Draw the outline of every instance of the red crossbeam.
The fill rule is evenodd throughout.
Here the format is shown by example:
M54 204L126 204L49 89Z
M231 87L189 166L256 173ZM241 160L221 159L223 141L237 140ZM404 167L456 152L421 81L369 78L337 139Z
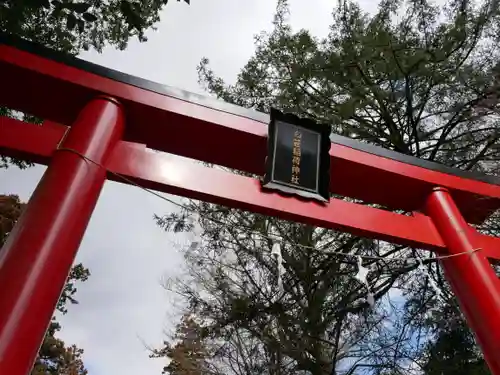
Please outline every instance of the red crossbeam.
M171 155L150 151L143 145L122 141L116 146L108 163L105 167L109 170L132 179L144 187L159 191L224 205L336 230L341 230L365 237L377 238L396 243L436 251L441 254L446 254L445 246L430 219L426 215L408 216L334 198L326 205L302 201L295 198L283 197L275 193L262 192L258 180L211 168ZM54 153L66 130L65 126L54 124L39 126L0 116L0 152L13 156L21 155L26 159L46 164ZM500 259L500 252L493 251L500 247L500 239L484 235L476 234L487 256L491 258ZM110 173L109 178L121 182L126 182Z
M5 89L0 91L0 104L67 125L72 123L80 109L94 96L101 93L115 97L123 103L127 117L126 140L146 145L151 148L259 175L263 174L266 145L267 125L264 119L258 120L191 102L192 94L186 94L186 99L172 97L114 80L6 45L0 45L0 78ZM396 209L411 211L420 209L431 190L436 186L446 187L450 190L464 217L471 223L480 223L494 210L500 207L500 186L460 177L375 155L342 145L333 143L331 151L331 189L333 193Z

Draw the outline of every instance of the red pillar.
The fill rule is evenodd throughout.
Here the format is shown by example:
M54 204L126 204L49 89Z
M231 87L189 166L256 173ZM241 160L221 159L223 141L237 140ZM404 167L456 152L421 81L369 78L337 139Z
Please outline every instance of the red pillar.
M454 257L442 260L441 265L471 329L475 334L492 374L500 375L500 281L486 258L480 251L471 252L479 247L475 239L474 230L465 221L454 202L449 192L445 189L436 188L427 199L426 212L432 219L451 255L470 251L471 254Z
M72 265L79 246L106 178L106 171L71 152L62 150L56 152L22 216L9 237L0 254L0 374L25 375L29 373ZM98 96L82 110L62 143L62 147L75 150L98 163L104 163L123 132L124 119L121 107L112 99Z

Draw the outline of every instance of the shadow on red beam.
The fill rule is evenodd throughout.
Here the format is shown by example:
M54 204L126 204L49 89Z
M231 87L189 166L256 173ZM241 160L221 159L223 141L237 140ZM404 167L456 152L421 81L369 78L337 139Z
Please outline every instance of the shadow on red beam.
M234 174L217 169L205 167L198 163L170 155L134 148L133 144L121 142L115 150L107 166L110 171L132 178L142 186L159 191L259 213L284 219L347 232L360 236L374 238L409 246L436 251L442 254L446 253L445 247L431 220L426 215L404 216L395 213L337 199L332 199L326 206L314 202L302 201L292 197L284 197L275 193L262 192L258 180ZM493 250L500 249L500 239L479 235L487 256L500 259L500 254ZM110 175L110 179L122 182L124 181Z
M0 154L16 158L35 163L47 165L55 148L65 134L66 127L61 125L49 122L45 122L42 126L32 124L2 116L0 116Z
M337 230L342 230L361 236L383 239L392 242L435 251L441 254L447 253L443 243L430 219L424 215L410 217L362 205L335 199L325 206L310 202L305 202L271 193L263 193L257 180L214 169L174 156L146 150L145 145L126 142L120 142L107 166L111 171L122 174L136 181L142 186L160 191L260 213ZM39 126L0 116L0 154L11 156L20 156L25 160L47 165L61 140L67 128L52 122ZM487 256L496 259L500 258L500 239L478 234L482 246ZM122 182L124 181L110 174L110 179Z
M0 90L0 105L4 105L63 124L71 124L80 109L95 95L106 94L119 99L124 105L127 118L127 131L125 140L143 144L155 149L263 176L268 116L264 114L204 98L198 95L151 82L77 59L68 58L42 48L34 48L32 43L23 42L23 50L4 44L0 44L0 80L10 90ZM389 155L387 150L371 146L370 151L364 150L362 143L336 136L331 149L331 189L333 193L392 208L413 211L421 207L425 198L436 185L449 188L464 217L471 223L480 223L496 209L500 208L500 179L493 183L486 183L470 178L457 176L448 168L395 153ZM370 189L365 185L370 181Z

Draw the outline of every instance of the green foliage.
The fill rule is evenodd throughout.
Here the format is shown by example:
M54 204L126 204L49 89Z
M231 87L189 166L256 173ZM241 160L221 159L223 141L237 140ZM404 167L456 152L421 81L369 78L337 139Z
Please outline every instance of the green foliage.
M455 300L451 298L451 294L448 288L444 288L444 293L448 294L447 303L441 303L430 307L425 320L422 324L431 328L431 339L424 348L421 360L423 370L426 375L487 375L491 374L476 343L476 341L472 333L469 329L463 317ZM415 306L411 300L408 304Z
M66 347L65 343L56 337L57 332L60 331L60 325L53 319L50 324L30 375L87 375L88 373L84 366L82 359L83 351L75 346Z
M69 301L72 304L78 304L78 301L74 297L77 291L76 286L76 282L83 282L87 280L90 275L90 271L86 268L80 263L73 266L70 272L70 274L66 283L62 294L58 302L57 306L57 310L65 315L67 312L66 306Z
M23 206L18 197L14 195L0 195L0 250L4 243L7 237L12 230L17 220L21 213Z
M461 326L449 332L443 332L439 334L436 340L429 345L427 352L428 359L424 366L425 375L489 375L491 374L484 360L478 351L471 333L466 325L462 323Z
M498 62L499 49L495 48L498 36L494 31L498 28L499 12L495 2L485 1L478 5L468 1L450 1L446 7L440 7L429 1L407 1L383 0L374 16L365 15L355 2L343 1L333 12L333 21L328 37L320 41L304 29L294 33L286 22L288 9L285 1L280 1L272 32L258 36L256 53L241 71L236 84L228 86L210 70L207 59L202 60L199 68L200 78L210 92L227 101L266 112L273 106L334 125L334 132L404 153L467 169L485 169L485 160L496 160L497 128L490 120L496 118Z
M170 358L170 362L163 370L163 374L172 375L209 375L209 366L210 351L204 340L205 336L203 327L189 314L184 314L180 322L177 326L173 339L176 343L172 345L165 341L164 346L161 350L156 350L151 354L150 358L161 358L165 357Z
M159 225L170 230L184 228L184 217L196 212L202 237L201 244L184 249L189 272L186 279L171 281L167 287L182 296L190 311L206 322L210 340L221 345L214 358L220 372L227 374L307 374L320 375L344 373L353 363L377 370L381 374L456 374L461 366L474 374L486 371L477 347L454 304L440 266L428 264L428 270L444 293L439 299L415 265L390 259L429 255L416 249L405 248L208 204L188 201L189 212L156 218ZM241 71L235 84L228 85L210 69L209 59L203 59L199 67L200 82L213 94L225 101L266 112L272 107L331 124L336 133L403 153L460 168L495 174L499 168L498 93L500 11L496 1L451 0L442 6L426 0L383 0L375 14L368 15L353 1L341 1L333 9L333 19L328 37L320 40L305 30L294 31L287 22L288 8L286 0L279 0L273 30L256 37L256 52ZM353 278L356 268L353 260L329 254L331 248L338 252L385 257L384 261L368 262L372 270L368 280L376 300L375 308L369 309L365 299L367 290ZM288 244L281 247L284 261L283 290L277 288L276 261L269 255L273 246L273 236L283 237ZM500 229L494 216L482 229L498 234ZM447 311L454 325L443 326L444 318L438 312ZM388 291L399 290L403 298L396 302Z
M167 4L169 0L148 0L144 1L116 0L105 1L95 0L0 0L0 30L6 32L22 36L29 39L37 38L38 41L53 48L75 53L83 49L87 49L92 46L100 51L106 42L121 49L125 49L129 39L134 36L138 37L140 41L146 41L145 32L159 21L159 12ZM183 0L189 4L190 0ZM36 34L41 31L41 35Z

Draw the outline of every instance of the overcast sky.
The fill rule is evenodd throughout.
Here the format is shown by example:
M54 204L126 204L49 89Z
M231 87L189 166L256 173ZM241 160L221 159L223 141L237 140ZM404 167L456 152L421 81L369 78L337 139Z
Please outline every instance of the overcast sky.
M170 298L160 285L161 278L174 276L182 264L182 258L172 245L175 239L161 231L152 220L153 213L166 213L175 207L137 188L108 182L104 189L79 251L77 262L83 262L92 272L90 279L79 287L77 298L81 304L71 307L67 316L61 318L63 329L61 336L69 344L75 344L85 350L85 362L91 375L160 375L164 361L149 359L144 344L158 346L162 342L164 329L173 327L176 322L171 319L172 308ZM275 0L192 0L190 5L171 1L163 12L157 31L148 33L149 41L143 44L132 41L126 52L107 49L100 55L92 52L86 53L81 58L133 75L196 92L202 92L197 82L196 67L202 57L209 57L213 70L229 82L233 82L240 69L254 52L253 36L261 31L270 29L275 6ZM291 0L291 21L294 28L306 28L319 37L327 35L332 7L338 0ZM23 171L13 168L0 171L0 194L17 193L24 201L29 198L44 171L42 166ZM373 10L377 2L373 0L361 0L364 9Z

